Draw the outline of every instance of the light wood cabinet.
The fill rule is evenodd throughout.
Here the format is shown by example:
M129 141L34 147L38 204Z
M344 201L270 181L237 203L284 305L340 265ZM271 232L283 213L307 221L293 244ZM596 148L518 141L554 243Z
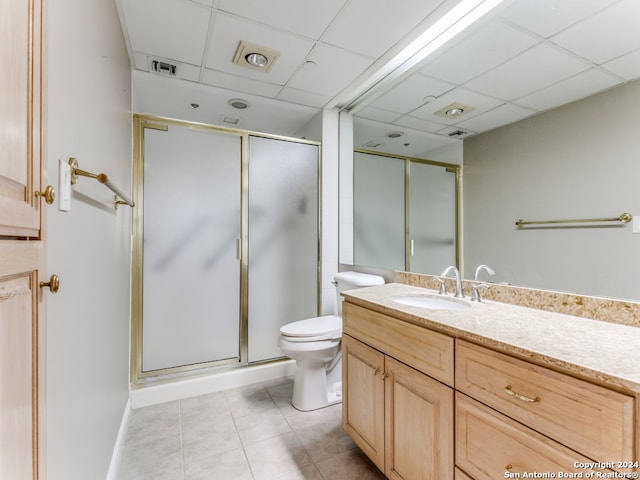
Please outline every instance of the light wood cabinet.
M453 372L442 372L443 362L453 368L453 342L447 337L353 305L345 304L343 311L343 428L370 459L391 479L416 480L453 479L453 424L454 404L453 389L428 375L401 361L396 357L412 358L435 348L437 352L425 355L437 375L450 379ZM359 330L369 316L375 327ZM416 327L418 336L407 335L406 327ZM387 346L386 352L374 348L369 342L379 348ZM362 336L367 343L355 338L350 335ZM419 364L426 369L424 359L420 359ZM420 343L420 338L425 339L425 343Z
M476 480L490 480L496 478L518 478L526 472L584 474L587 469L576 466L575 462L588 464L599 463L606 471L619 470L629 473L628 469L620 468L618 462L634 462L636 458L634 451L634 398L598 385L521 360L459 339L456 344L456 390L467 394L456 393L456 463ZM491 444L487 445L486 438L491 438ZM505 472L515 475L508 477Z
M630 473L629 469L620 468L617 462L637 462L637 407L635 397L459 339L347 302L343 306L343 428L389 479L474 480L493 480L497 478L543 478L523 474L555 474L557 478L583 478L579 477L559 477L559 472L585 475L590 469L576 464L597 465L602 478L612 478L613 470Z

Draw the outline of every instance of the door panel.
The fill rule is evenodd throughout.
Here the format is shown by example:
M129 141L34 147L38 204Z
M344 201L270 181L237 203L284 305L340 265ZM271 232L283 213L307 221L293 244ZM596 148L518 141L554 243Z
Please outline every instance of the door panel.
M240 263L238 257L238 241L240 237L240 198L241 136L170 125L168 131L145 129L144 160L144 224L142 354L142 371L147 372L223 360L239 359L239 333Z
M0 434L0 478L25 479L34 478L33 463L34 454L32 444L38 433L37 389L32 379L37 379L37 364L33 362L37 357L38 338L37 333L37 316L34 307L37 303L37 291L33 288L35 284L35 271L0 278L0 411L2 415Z
M420 163L412 160L410 167L409 219L410 251L409 271L433 274L438 274L451 265L456 265L457 240L456 235L456 175L445 167Z
M319 251L318 244L318 146L266 138L249 136L248 263L248 361L252 362L276 358L283 355L278 346L279 330L282 325L318 315L318 267Z
M42 10L40 1L3 0L0 5L0 83L0 236L38 237L40 233L40 213L34 193L40 186L40 175L42 118L41 79L42 72L41 45L42 35L40 17Z

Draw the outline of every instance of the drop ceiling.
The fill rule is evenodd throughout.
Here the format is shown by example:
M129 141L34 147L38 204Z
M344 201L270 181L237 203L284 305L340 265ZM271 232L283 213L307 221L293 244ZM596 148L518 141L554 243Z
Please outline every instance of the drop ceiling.
M381 69L403 48L460 1L456 0L116 0L131 59L135 110L144 113L292 136L324 108L333 109L354 97L357 87ZM356 147L380 143L374 150L403 152L417 157L458 142L461 138L490 130L640 78L640 0L509 0L403 75L378 87L376 94L353 109ZM240 41L250 42L281 53L268 74L232 63ZM448 119L434 113L456 102L474 107L467 112ZM149 71L153 59L177 65L176 78ZM227 101L239 97L249 102L250 108L236 111ZM401 131L405 134L393 140L385 136L390 131Z

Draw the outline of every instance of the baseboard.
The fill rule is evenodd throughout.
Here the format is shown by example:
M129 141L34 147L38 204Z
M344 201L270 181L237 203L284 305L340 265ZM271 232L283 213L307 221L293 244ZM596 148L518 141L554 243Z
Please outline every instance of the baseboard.
M111 460L107 474L106 480L117 480L121 461L126 439L129 420L132 408L131 405L131 399L128 398L124 411L113 451Z
M295 372L295 361L289 360L234 369L209 375L183 379L157 385L146 386L134 389L130 392L131 405L133 409L181 399L261 382L269 381L293 376Z

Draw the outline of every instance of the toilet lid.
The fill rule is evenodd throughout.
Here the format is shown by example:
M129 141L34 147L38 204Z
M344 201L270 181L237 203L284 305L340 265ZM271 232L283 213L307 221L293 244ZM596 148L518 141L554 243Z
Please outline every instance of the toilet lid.
M339 338L342 333L342 321L341 317L332 315L316 317L290 323L281 327L280 330L281 334L285 336L302 338L307 337L314 337L321 336L327 338Z

